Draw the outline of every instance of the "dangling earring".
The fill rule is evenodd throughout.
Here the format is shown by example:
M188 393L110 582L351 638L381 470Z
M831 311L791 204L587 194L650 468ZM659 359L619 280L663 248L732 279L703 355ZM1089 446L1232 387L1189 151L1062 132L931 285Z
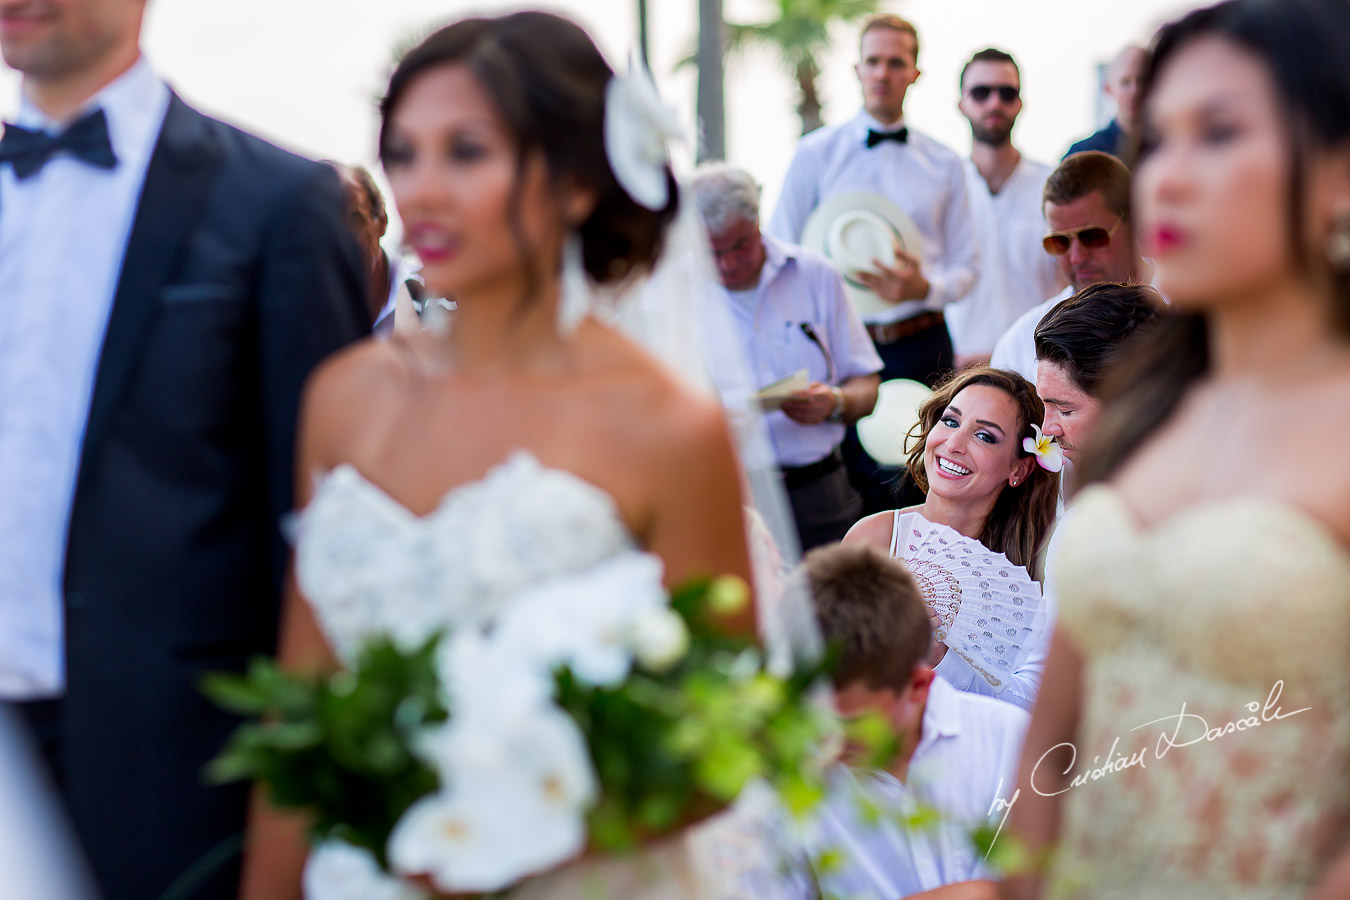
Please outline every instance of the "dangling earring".
M575 231L570 231L565 237L562 250L562 271L560 281L560 296L558 305L557 324L559 332L566 337L574 333L580 322L592 311L592 294L589 280L584 267L582 240Z
M1350 212L1345 212L1338 216L1332 229L1326 241L1325 252L1332 267L1337 274L1344 275L1350 274Z

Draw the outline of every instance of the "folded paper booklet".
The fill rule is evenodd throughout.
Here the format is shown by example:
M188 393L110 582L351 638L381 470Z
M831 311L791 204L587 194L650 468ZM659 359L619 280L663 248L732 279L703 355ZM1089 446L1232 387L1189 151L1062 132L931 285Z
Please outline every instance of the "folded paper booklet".
M756 398L765 411L772 411L780 409L784 401L793 395L806 390L810 384L808 371L804 368L762 387L756 394Z

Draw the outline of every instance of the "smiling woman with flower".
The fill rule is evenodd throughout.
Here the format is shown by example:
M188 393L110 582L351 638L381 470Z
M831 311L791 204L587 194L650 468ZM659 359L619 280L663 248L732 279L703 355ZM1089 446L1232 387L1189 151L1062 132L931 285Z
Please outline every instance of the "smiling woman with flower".
M946 525L1034 573L1038 554L1049 533L1056 514L1062 458L1059 447L1039 431L1045 409L1032 384L1014 372L978 365L964 368L939 385L919 410L920 418L909 436L908 474L926 494L924 503L908 510L875 514L856 523L844 543L861 542L892 550L896 512L917 512L930 522ZM940 675L963 689L986 692L983 681L939 642L930 660ZM1003 698L1030 707L1040 682L1039 659L1013 675Z

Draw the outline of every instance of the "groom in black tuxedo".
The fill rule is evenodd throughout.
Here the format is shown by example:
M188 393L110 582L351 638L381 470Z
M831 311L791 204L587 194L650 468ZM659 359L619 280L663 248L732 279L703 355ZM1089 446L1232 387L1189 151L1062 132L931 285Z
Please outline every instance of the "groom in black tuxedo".
M102 890L110 900L156 900L172 887L176 897L233 899L247 790L205 786L202 769L235 724L200 697L197 684L204 672L241 669L248 658L274 648L285 554L278 521L292 502L295 421L301 385L316 362L369 330L359 252L345 230L342 192L334 173L207 117L178 100L138 53L146 0L0 0L0 52L24 76L22 109L0 139L0 699L15 701L39 735Z

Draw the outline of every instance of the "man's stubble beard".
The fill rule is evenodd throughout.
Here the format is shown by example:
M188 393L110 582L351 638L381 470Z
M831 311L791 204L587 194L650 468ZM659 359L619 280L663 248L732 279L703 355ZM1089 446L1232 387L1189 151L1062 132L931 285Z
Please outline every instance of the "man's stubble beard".
M971 124L973 140L977 143L988 145L994 147L1001 147L1010 143L1011 132L1014 124L1010 123L1006 128L996 129L990 129L972 122Z

